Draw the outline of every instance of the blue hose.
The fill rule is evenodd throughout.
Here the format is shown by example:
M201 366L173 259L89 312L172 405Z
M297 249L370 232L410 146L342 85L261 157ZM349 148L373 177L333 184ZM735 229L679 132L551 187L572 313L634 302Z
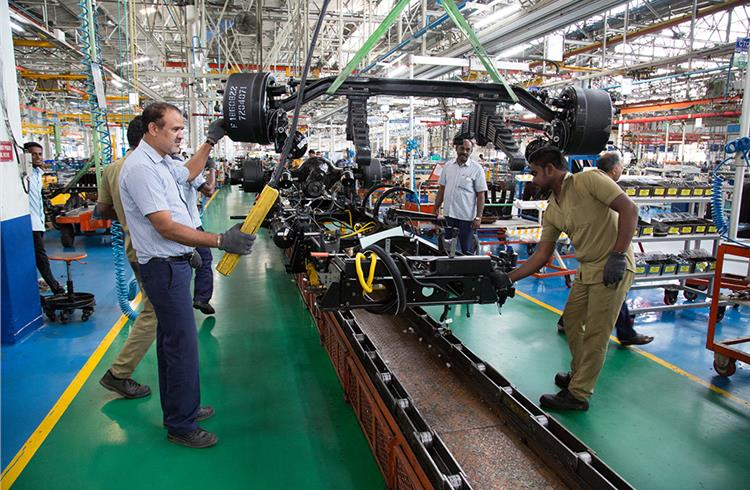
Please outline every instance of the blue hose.
M734 159L734 156L729 156L715 167L712 173L712 195L711 199L712 209L712 219L717 228L719 234L725 237L728 231L728 226L724 211L723 186L725 179L718 173L722 166ZM726 153L730 155L737 153L741 153L746 165L750 165L748 158L750 151L750 138L742 137L727 143L724 148Z
M138 313L131 308L130 304L129 293L132 288L132 281L129 286L125 277L125 270L126 256L124 246L124 234L119 221L113 220L111 225L112 243L112 249L115 267L116 289L118 303L123 314L130 319L135 319Z

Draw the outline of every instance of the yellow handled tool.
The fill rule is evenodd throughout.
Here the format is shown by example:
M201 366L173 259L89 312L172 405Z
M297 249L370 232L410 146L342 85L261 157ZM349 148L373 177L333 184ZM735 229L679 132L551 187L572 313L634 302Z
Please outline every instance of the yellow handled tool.
M268 185L266 185L261 193L260 193L243 223L241 230L243 233L252 234L256 233L270 210L276 201L279 195L279 191ZM238 254L229 253L225 253L215 269L223 275L228 276L232 273L240 257Z

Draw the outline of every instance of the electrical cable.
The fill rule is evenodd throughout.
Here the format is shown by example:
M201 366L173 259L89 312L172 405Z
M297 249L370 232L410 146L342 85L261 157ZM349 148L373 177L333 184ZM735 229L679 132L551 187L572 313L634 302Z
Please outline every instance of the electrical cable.
M305 65L300 82L298 94L293 115L290 129L286 139L277 165L272 174L269 185L275 188L289 160L289 155L291 151L293 144L305 91L308 74L312 63L313 54L316 46L318 37L330 0L323 0L307 54Z
M407 298L405 284L399 268L391 256L381 247L377 245L371 245L364 250L374 252L383 263L394 283L396 295L394 299L387 303L366 307L366 311L377 314L383 314L396 315L404 312L407 305Z
M375 204L373 208L373 218L378 219L380 208L384 200L389 196L398 192L403 192L409 195L416 195L415 191L405 187L395 186L388 189L381 194Z

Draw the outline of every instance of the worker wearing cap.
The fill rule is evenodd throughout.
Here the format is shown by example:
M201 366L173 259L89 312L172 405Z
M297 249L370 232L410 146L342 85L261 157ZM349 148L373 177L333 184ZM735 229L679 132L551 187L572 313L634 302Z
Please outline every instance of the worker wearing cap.
M534 184L544 191L551 191L548 207L544 213L541 240L534 254L521 266L508 274L510 284L536 272L548 262L554 252L557 240L562 232L570 236L580 265L566 305L564 327L572 356L570 372L557 374L554 381L562 390L556 394L544 394L539 401L544 408L564 410L587 410L596 382L604 363L610 334L635 273L635 263L631 242L637 225L638 209L617 184L605 173L599 170L570 174L566 160L556 147L543 147L530 155L529 162Z
M195 230L182 189L182 184L195 178L204 167L195 163L206 158L218 139L225 134L220 125L213 125L206 141L187 165L176 165L170 156L178 151L183 137L184 121L180 110L172 104L157 102L145 108L142 115L144 132L143 140L123 164L119 183L123 207L139 265L139 270L144 289L151 300L157 317L157 355L159 374L160 399L169 441L192 448L206 448L216 444L219 438L198 426L197 422L213 415L212 407L201 407L197 338L190 288L193 267L200 266L200 259L193 247L216 247L231 253L246 254L251 253L255 235L242 234L239 223L221 235Z

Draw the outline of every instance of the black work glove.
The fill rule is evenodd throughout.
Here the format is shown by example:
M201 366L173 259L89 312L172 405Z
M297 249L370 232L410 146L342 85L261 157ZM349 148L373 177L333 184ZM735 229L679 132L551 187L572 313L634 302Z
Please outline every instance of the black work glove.
M508 275L508 274L496 268L490 275L490 279L493 285L497 290L501 291L505 291L513 287L513 282Z
M490 281L495 288L498 297L497 301L498 309L500 309L506 301L508 297L514 297L515 293L515 290L513 286L513 282L508 275L508 274L497 267L493 267L493 270L490 274Z
M620 282L624 276L626 268L626 257L625 253L617 252L611 252L605 265L603 273L603 284L606 286L614 285Z
M194 250L191 256L190 260L190 264L193 269L199 269L202 265L202 258L199 253L195 250Z
M213 121L209 124L207 134L207 138L208 142L214 145L219 141L225 136L224 119L220 118Z
M241 255L246 255L251 253L254 242L256 238L256 235L243 233L241 230L241 224L237 224L219 236L220 239L218 248L224 251Z

